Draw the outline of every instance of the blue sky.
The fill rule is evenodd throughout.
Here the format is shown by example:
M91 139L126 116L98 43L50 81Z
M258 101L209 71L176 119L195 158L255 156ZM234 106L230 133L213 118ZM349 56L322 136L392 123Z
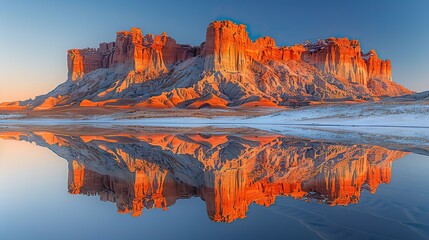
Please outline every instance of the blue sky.
M246 24L252 38L268 35L274 38L278 45L290 45L308 40L314 41L319 38L338 37L346 37L360 40L363 50L376 49L380 58L389 58L392 62L393 80L415 91L429 90L429 79L427 73L429 66L429 1L399 1L395 0L361 1L237 1L125 1L33 1L7 0L1 2L0 13L0 28L2 32L0 39L0 102L26 99L45 93L66 80L67 73L66 60L66 50L72 48L96 47L101 42L114 40L116 31L129 29L131 27L140 27L144 33L158 34L165 31L179 42L197 45L204 41L206 27L212 20L227 19Z

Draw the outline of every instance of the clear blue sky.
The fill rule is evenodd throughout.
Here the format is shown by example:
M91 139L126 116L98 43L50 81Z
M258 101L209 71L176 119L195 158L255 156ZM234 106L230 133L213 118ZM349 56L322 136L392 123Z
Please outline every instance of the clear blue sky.
M72 48L97 47L99 42L114 40L116 31L139 27L146 33L158 34L165 31L179 42L197 45L204 41L206 28L209 22L218 19L230 19L247 25L252 38L268 35L274 38L278 45L290 45L308 40L314 41L319 38L336 37L347 37L360 40L363 50L376 49L380 57L391 59L392 63L394 80L415 91L429 90L429 79L427 73L429 69L429 1L370 0L316 1L214 1L164 1L160 0L142 1L86 1L82 0L66 1L35 1L5 0L0 5L0 28L2 32L0 38L0 102L5 101L26 99L47 92L66 80L67 73L66 60L66 50Z

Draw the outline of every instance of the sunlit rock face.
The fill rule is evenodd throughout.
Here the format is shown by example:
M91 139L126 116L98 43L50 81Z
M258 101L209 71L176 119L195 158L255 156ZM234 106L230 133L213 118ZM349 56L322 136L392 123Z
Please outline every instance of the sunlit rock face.
M386 81L390 81L392 80L391 71L391 67L390 60L382 60L378 58L376 51L372 49L367 53L362 56L364 59L366 64L368 76L368 79L378 79Z
M320 40L315 44L308 44L307 47L308 51L303 55L303 60L315 66L322 71L332 73L341 78L345 81L358 83L364 86L367 86L368 75L365 62L361 55L361 50L359 42L356 40L349 40L346 38L339 39L332 38L324 40Z
M206 35L206 40L203 51L203 55L205 56L205 60L204 71L216 71L223 70L233 72L243 72L247 69L246 56L246 50L251 43L246 30L246 26L241 24L239 25L235 24L230 21L216 21L209 24Z
M62 106L105 106L167 108L201 108L205 107L220 108L239 106L272 106L308 105L312 102L363 100L377 100L381 97L405 95L412 92L402 86L392 81L392 70L390 61L379 59L374 49L364 54L358 40L350 40L346 38L330 38L312 43L298 44L291 46L278 46L273 38L266 36L254 40L250 39L245 25L227 21L213 21L207 28L205 41L199 46L179 44L165 33L159 35L145 34L138 28L117 32L115 42L101 43L98 48L72 49L67 52L68 80L46 95L39 96L34 99L16 103L0 104L4 108L16 105L29 108L46 109Z
M211 220L218 222L229 222L246 217L249 207L253 203L264 206L273 205L278 196L287 196L308 201L312 200L331 205L346 205L358 202L363 188L374 194L379 184L389 183L391 176L391 166L393 161L404 156L404 152L368 145L343 145L331 142L323 142L292 138L278 135L224 134L211 134L146 132L132 134L114 133L94 135L39 132L8 132L0 134L1 138L7 139L32 141L41 146L48 148L69 162L68 191L72 194L99 195L102 201L115 202L119 213L130 213L134 216L140 216L145 209L160 208L165 210L179 199L194 197L199 197L206 202L207 213Z
M205 61L204 70L208 72L224 71L228 72L244 74L253 61L267 63L273 60L277 61L280 60L301 60L301 55L306 49L301 45L280 48L276 46L275 40L268 36L262 37L253 42L250 39L246 30L246 26L242 24L236 24L230 21L214 21L208 26L206 34L206 40L202 51Z
M306 51L303 53L302 60L316 67L320 70L324 72L333 74L339 79L346 82L357 83L367 88L374 96L393 95L399 95L407 92L406 89L399 85L392 84L392 77L390 60L382 60L378 58L375 50L371 50L365 54L363 53L358 40L350 40L346 38L328 38L330 39L320 40L316 43L312 44L310 43L305 45ZM383 85L389 85L383 87Z
M81 78L88 73L101 68L110 68L116 71L129 71L144 72L147 78L155 78L167 71L167 67L177 62L185 60L195 56L198 52L198 48L194 48L187 46L177 44L174 39L167 37L166 33L155 36L151 34L143 35L142 31L138 28L131 28L130 31L123 31L117 32L116 41L108 43L101 43L97 49L90 48L84 49L72 49L68 51L68 66L69 78L73 81Z

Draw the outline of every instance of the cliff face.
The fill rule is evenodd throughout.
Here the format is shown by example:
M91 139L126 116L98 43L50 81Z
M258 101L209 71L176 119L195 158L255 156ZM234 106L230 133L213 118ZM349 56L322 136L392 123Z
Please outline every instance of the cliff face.
M229 222L246 217L249 207L253 203L264 206L272 205L278 196L287 196L304 200L312 200L333 206L357 203L363 190L375 193L379 183L389 183L391 176L391 163L397 159L403 157L406 153L381 147L360 144L350 145L285 137L280 135L253 135L246 133L236 135L201 133L203 134L187 133L175 134L166 132L114 133L95 135L80 135L75 132L58 134L42 131L36 132L1 132L0 137L6 139L31 141L48 148L69 162L68 188L71 194L99 195L101 200L116 203L118 212L140 216L144 209L161 208L165 210L179 199L188 198L192 196L200 197L205 201L207 213L212 221Z
M82 78L86 74L100 68L109 66L107 64L103 64L103 54L107 54L102 52L98 49L89 48L85 49L74 49L68 50L67 60L69 72L68 70L68 78L73 81Z
M164 33L160 35L144 34L137 28L117 33L115 42L101 43L97 49L73 49L68 51L68 61L69 81L57 87L54 91L30 101L22 101L19 105L38 109L69 105L93 106L154 107L162 108L173 107L185 107L194 108L207 107L250 106L278 106L294 104L305 104L312 101L367 100L377 99L381 96L398 96L412 92L392 81L390 60L380 60L373 49L364 55L358 41L345 38L331 38L310 43L279 47L271 37L262 37L253 42L249 37L245 25L234 23L230 21L214 21L208 26L204 43L196 47L180 44Z
M334 74L344 81L358 83L364 86L367 86L368 75L365 62L361 55L360 43L356 40L348 40L347 38L339 39L331 38L326 40L320 40L315 44L309 44L305 47L309 50L304 53L303 60L315 66L322 71Z
M349 40L345 38L340 39L330 38L325 40L320 40L314 44L306 44L306 50L301 58L306 62L317 67L320 71L331 73L338 77L341 80L360 84L372 91L373 95L387 95L391 94L396 95L396 92L399 88L402 93L407 91L401 86L393 86L388 90L377 87L376 84L382 82L388 84L392 84L391 67L390 60L383 60L379 59L375 50L371 50L364 55L360 47L360 43L356 40Z
M271 60L301 60L301 55L306 49L302 46L298 45L290 47L277 48L275 40L267 36L258 39L254 42L251 41L246 30L246 26L242 24L238 25L230 21L214 21L208 27L203 52L205 59L204 71L220 71L244 73L250 64L254 61L267 62Z
M131 31L125 31L117 32L116 41L108 43L101 43L98 49L72 49L68 51L68 71L69 79L73 81L83 77L86 74L97 69L104 68L112 68L118 71L130 71L145 72L151 78L155 78L167 71L166 66L170 66L175 63L195 56L199 53L198 48L194 48L187 46L177 44L174 39L169 37L165 34L155 36L151 34L143 35L141 30L137 28L131 28Z
M366 65L369 80L370 79L379 79L387 81L391 81L392 80L391 71L391 67L390 60L381 60L379 59L375 50L370 50L369 52L363 55Z
M281 60L285 61L290 60L301 60L316 67L320 71L333 74L341 80L348 82L360 84L365 87L368 87L368 82L375 79L386 81L391 81L391 68L389 60L384 61L379 59L374 49L366 54L362 53L359 41L345 38L331 38L324 40L320 40L314 44L298 45L290 47L277 47L274 39L267 36L258 39L253 43L248 36L245 25L238 25L228 21L217 21L211 23L207 29L206 40L203 51L205 58L205 71L211 71L244 72L251 61L267 62L273 60L277 61Z
M224 21L222 22L216 21L209 24L206 35L206 40L203 51L203 55L205 59L204 71L218 71L222 70L232 72L243 72L247 69L246 56L246 50L251 43L246 30L246 26L241 24L239 25L233 23L229 21Z

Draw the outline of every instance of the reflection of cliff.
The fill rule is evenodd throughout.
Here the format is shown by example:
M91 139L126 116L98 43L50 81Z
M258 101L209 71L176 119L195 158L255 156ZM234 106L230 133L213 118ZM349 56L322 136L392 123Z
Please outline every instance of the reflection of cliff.
M301 199L314 200L331 205L345 205L358 202L362 188L374 193L380 183L388 183L390 179L391 163L406 153L375 146L363 145L346 146L328 142L319 142L275 136L228 135L224 134L164 134L160 133L136 134L107 134L94 136L84 135L65 135L43 132L21 133L1 133L0 138L33 141L38 145L47 147L69 162L69 192L73 194L99 195L102 201L115 202L120 213L130 212L134 216L140 215L144 208L166 208L172 205L179 199L195 196L200 197L206 202L208 216L214 221L230 222L238 218L245 218L250 204L254 203L265 206L273 204L277 196L289 196Z

